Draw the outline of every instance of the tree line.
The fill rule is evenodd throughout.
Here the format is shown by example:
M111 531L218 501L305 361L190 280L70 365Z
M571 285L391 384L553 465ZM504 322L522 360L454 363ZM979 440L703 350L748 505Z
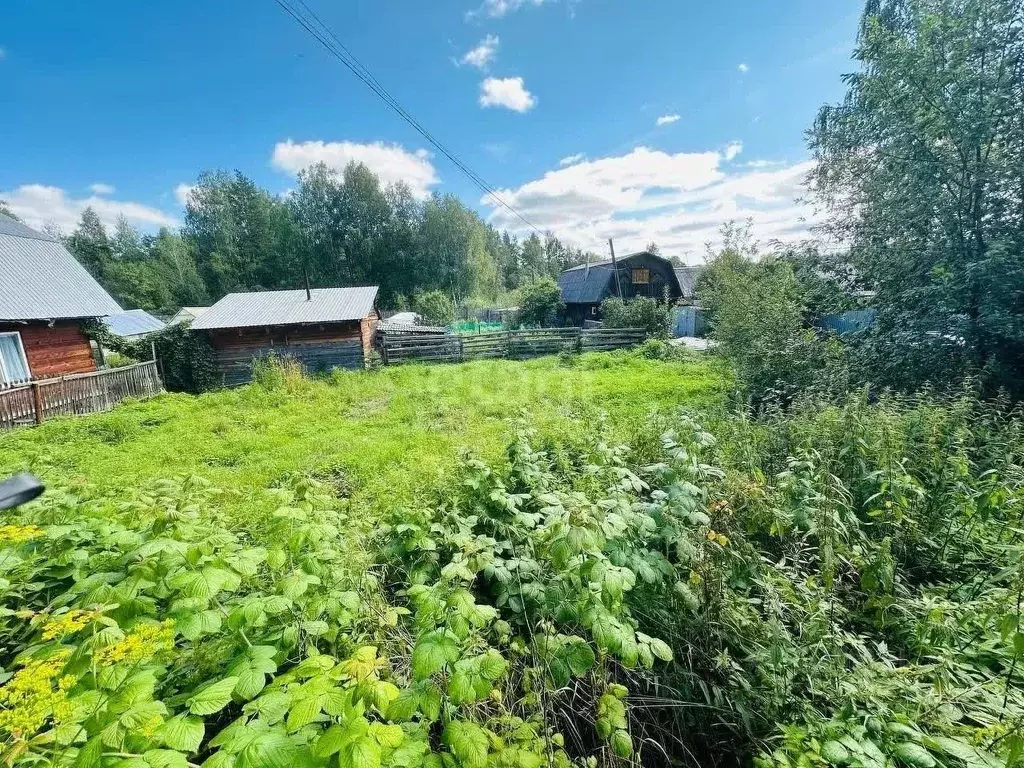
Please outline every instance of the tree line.
M341 174L321 164L300 173L296 188L287 195L273 195L240 172L204 172L190 193L181 230L161 229L156 235L142 234L122 217L109 233L91 207L84 210L76 230L62 239L70 251L123 306L169 315L182 306L205 306L232 292L302 288L307 274L312 287L380 285L379 305L383 308L415 308L422 296L442 294L458 306L485 305L515 300L509 294L542 278L552 278L587 259L587 253L550 235L518 238L491 226L452 194L418 199L404 183L385 185L366 165L352 163Z

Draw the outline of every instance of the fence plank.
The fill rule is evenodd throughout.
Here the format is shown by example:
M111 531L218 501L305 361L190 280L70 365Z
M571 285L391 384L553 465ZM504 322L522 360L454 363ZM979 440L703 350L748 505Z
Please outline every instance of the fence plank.
M377 338L384 364L421 361L440 362L457 362L469 360L503 358L522 359L558 353L568 348L590 351L605 351L632 346L643 342L648 334L644 329L608 329L554 328L484 333L468 336L438 335L384 334Z
M27 386L0 390L0 429L7 429L39 423L57 416L94 413L108 410L129 398L145 398L159 393L164 390L153 360L128 367L36 381Z

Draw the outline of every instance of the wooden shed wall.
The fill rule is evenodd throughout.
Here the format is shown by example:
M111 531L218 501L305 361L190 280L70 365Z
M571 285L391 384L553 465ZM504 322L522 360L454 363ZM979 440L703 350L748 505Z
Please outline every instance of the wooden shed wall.
M215 352L219 374L224 385L231 386L248 383L251 379L253 361L273 354L294 359L300 363L307 372L314 373L338 368L359 369L364 367L365 356L369 351L373 335L364 333L364 325L375 324L375 318L365 318L361 321L299 326L284 326L214 330L206 332Z
M82 328L80 320L54 321L52 328L47 322L13 323L0 322L0 332L14 331L20 333L27 361L33 378L45 378L96 371L96 367L89 340Z

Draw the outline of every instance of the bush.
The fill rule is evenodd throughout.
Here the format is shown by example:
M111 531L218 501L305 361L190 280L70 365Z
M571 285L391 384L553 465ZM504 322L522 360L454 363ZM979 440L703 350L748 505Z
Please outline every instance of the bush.
M424 323L428 325L439 326L447 326L454 322L455 316L455 306L450 297L443 292L435 290L415 295L413 304L416 312L421 316Z
M671 308L667 303L658 301L652 298L640 297L627 301L617 298L606 299L601 305L601 314L603 326L607 328L641 328L646 330L651 337L664 339L668 337L671 324Z
M759 261L748 258L737 250L727 249L709 263L700 280L698 291L711 328L711 338L716 344L716 351L731 363L742 391L758 406L770 401L788 404L798 392L813 389L831 391L844 389L845 364L842 343L835 339L820 339L813 328L806 327L802 289L789 262L768 257Z
M291 357L282 357L272 353L264 357L254 359L252 363L252 383L271 391L285 390L290 391L295 391L305 383L306 379L302 366L298 361Z
M519 310L517 318L519 324L526 326L539 326L554 325L563 309L563 305L560 288L551 277L544 277L522 287L519 292Z
M112 334L104 327L94 327L90 333L98 342L118 355L140 361L150 360L155 350L164 385L168 391L196 394L213 389L218 384L214 350L202 335L191 331L188 324L168 325L160 331L140 340L128 340Z

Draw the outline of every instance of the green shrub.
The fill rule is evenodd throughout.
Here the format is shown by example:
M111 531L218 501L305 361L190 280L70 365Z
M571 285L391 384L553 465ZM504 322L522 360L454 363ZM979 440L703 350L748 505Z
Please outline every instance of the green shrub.
M726 249L704 269L698 287L702 305L707 313L716 352L728 360L745 395L758 406L768 402L788 403L800 392L815 389L821 391L845 391L845 363L843 346L837 339L821 340L814 330L806 325L802 292L788 261L770 258L755 260L736 249Z
M139 340L129 340L113 335L103 327L93 327L90 335L116 354L132 360L141 361L151 360L155 350L165 388L170 391L197 394L214 388L218 383L214 350L202 334L191 331L188 324L174 324Z
M671 323L671 309L667 303L643 296L627 301L617 298L606 299L601 305L601 315L603 326L607 328L640 328L646 330L651 337L662 339L668 337Z
M561 292L554 280L549 277L544 277L522 287L519 291L519 311L516 319L520 325L534 327L546 326L555 324L564 307L561 296Z
M413 303L415 310L421 317L425 324L435 326L449 326L455 319L455 307L451 297L441 291L435 290L415 295Z

